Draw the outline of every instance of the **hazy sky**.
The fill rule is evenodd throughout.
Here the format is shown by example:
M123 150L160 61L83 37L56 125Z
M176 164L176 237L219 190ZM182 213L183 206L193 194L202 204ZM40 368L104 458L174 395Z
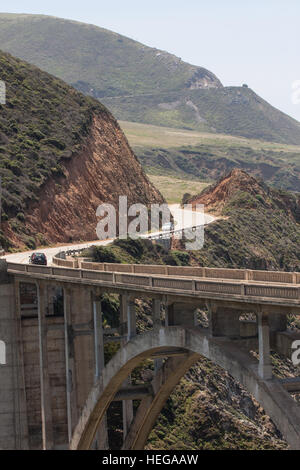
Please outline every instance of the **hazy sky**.
M193 64L206 67L217 75L225 85L240 85L245 82L260 95L275 106L300 120L300 99L292 101L293 92L292 88L293 82L300 90L300 0L294 0L118 0L97 0L71 1L51 0L47 1L35 0L1 0L0 6L1 12L48 14L95 24L125 35L148 45L174 53L184 60Z

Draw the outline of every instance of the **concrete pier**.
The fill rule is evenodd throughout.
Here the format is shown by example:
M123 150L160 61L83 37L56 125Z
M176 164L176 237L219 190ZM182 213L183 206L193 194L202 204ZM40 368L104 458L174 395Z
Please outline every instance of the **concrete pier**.
M173 388L187 370L201 357L206 357L222 367L252 393L276 424L293 449L300 449L300 408L289 394L299 385L297 379L294 384L280 382L273 377L270 349L291 357L292 343L299 339L299 335L287 330L287 315L300 315L300 274L241 270L231 270L196 267L126 265L82 263L61 259L64 265L48 266L18 265L0 260L0 449L27 449L108 448L106 412L112 400L122 400L124 448L142 448L161 409ZM103 332L103 294L120 295L120 326ZM137 336L137 299L148 299L152 304L153 329ZM154 374L143 377L143 382L137 386L131 384L131 372L146 359L154 361ZM120 343L120 349L106 365L104 359L104 344L109 341ZM197 322L196 310L208 308L209 328L202 328ZM53 300L57 293L63 292L63 307L53 309ZM250 344L259 350L259 361L248 353ZM161 305L166 306L165 325L161 320ZM141 400L137 412L133 413L133 400ZM253 319L239 321L250 312Z
M259 350L259 374L263 379L267 380L272 378L272 366L270 352L270 332L269 319L267 314L263 313L258 313L258 328Z
M2 350L5 354L0 365L0 450L28 449L28 444L27 410L26 407L24 373L22 342L22 333L18 311L18 294L17 289L18 285L10 282L0 284L0 339L2 343ZM6 280L2 275L2 282Z

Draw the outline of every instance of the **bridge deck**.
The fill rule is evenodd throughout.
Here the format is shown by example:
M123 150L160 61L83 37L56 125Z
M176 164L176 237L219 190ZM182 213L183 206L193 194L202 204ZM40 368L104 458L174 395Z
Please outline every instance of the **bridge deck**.
M259 281L250 279L224 279L205 277L154 274L121 272L59 267L55 266L42 266L8 263L8 272L16 276L31 280L45 279L59 282L80 283L85 285L102 286L114 291L124 290L138 292L145 295L160 294L205 299L227 300L258 304L269 304L300 309L300 283ZM298 277L292 279L298 281Z

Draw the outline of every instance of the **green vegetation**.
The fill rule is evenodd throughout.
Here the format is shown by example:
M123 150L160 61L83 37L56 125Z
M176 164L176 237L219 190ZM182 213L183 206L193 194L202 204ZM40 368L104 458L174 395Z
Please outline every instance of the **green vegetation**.
M251 178L243 187L236 186L236 191L226 198L222 213L223 219L218 220L206 228L205 244L202 250L196 251L173 250L168 252L158 245L152 245L148 240L119 240L105 248L105 259L114 259L114 262L179 265L204 265L214 267L230 267L234 268L300 270L300 195L272 189L262 183L254 182ZM255 449L287 449L286 444L270 419L255 400L228 374L210 361L202 358L181 381L169 398L148 440L147 449L176 450ZM151 327L151 302L139 299L136 303L138 332L141 333ZM122 444L119 427L121 412L113 403L108 412L111 438L116 446ZM299 367L297 370L285 359L273 354L274 373L281 377L291 377L299 374ZM113 322L117 315L115 299L111 299L112 305L104 309L104 315L107 323ZM133 382L138 384L142 369L151 370L154 366L148 361L133 372ZM96 260L103 255L103 248L93 247L83 254ZM294 329L299 327L297 319L292 317L290 321ZM203 193L208 193L212 189L206 188Z
M0 105L0 175L2 179L2 221L10 220L10 224L14 232L22 234L23 241L30 249L35 247L35 240L24 232L24 215L29 203L32 204L38 200L42 186L48 178L55 178L58 184L64 184L64 167L62 163L72 157L81 147L81 140L88 134L93 114L98 113L107 113L106 109L97 101L86 97L61 81L5 53L0 52L0 59L1 79L6 82L7 90L7 101L5 105ZM7 248L8 242L2 238L2 242Z
M271 200L270 204L263 203L258 199L240 192L224 208L223 213L226 219L217 221L207 227L204 248L198 252L193 252L192 256L195 263L203 265L221 267L295 271L300 271L300 220L290 216L286 210L281 198Z
M287 445L282 441L273 424L260 407L240 385L236 382L223 370L203 357L197 365L192 368L175 389L169 398L148 440L147 449L154 449L167 450L171 449L182 450L249 450L286 449Z
M195 147L202 145L227 150L238 148L251 149L257 151L272 151L278 154L282 153L290 155L291 159L299 162L300 145L291 145L265 141L256 139L229 135L218 133L210 133L180 128L173 128L120 120L119 123L127 137L131 146L136 149L140 148L165 149L181 148L186 146Z
M135 240L129 239L127 240L117 240L107 247L93 246L85 250L82 254L83 257L91 258L93 262L121 263L128 264L153 264L185 266L189 264L190 258L188 253L174 250L170 252L166 251L160 244L154 244L149 240Z
M169 204L176 203L181 203L183 195L188 192L190 196L198 194L209 184L193 180L181 179L168 176L154 175L148 174L149 179L160 192Z
M205 232L205 243L202 250L190 251L174 251L167 252L159 245L154 245L148 240L118 240L107 247L93 247L87 250L83 256L91 257L94 261L147 264L196 265L212 267L246 268L251 269L294 271L300 271L300 195L270 188L263 183L257 181L255 187L249 177L249 185L242 188L237 186L235 192L226 200L221 212L221 217L213 223L207 226ZM203 194L210 191L209 187L204 190Z
M223 87L215 75L203 68L187 64L177 57L161 50L151 48L113 32L95 26L57 18L39 15L0 14L0 41L2 49L37 66L69 83L84 93L101 100L113 113L118 119L130 121L216 133L220 133L291 144L300 144L300 128L298 122L269 105L246 86L236 87Z
M42 69L60 78L84 92L100 99L107 96L125 96L135 94L144 94L169 90L179 90L193 81L193 78L207 77L209 81L220 85L218 79L211 73L205 69L188 64L172 54L149 47L116 33L99 27L69 20L40 15L26 15L0 14L0 41L2 49L37 66Z
M141 122L159 126L165 126L204 132L218 133L257 139L273 142L300 145L300 124L296 121L273 107L248 88L242 87L223 87L217 88L190 90L183 89L179 92L173 91L141 96L106 98L102 100L119 120L126 121Z
M255 177L263 179L269 184L276 187L292 191L300 191L300 149L299 153L265 150L263 149L255 150L250 147L224 147L203 145L166 149L136 148L135 152L139 159L144 169L151 177L153 181L165 178L169 180L168 185L171 185L171 179L182 179L206 182L217 180L234 168L240 168L246 171Z
M193 186L192 180L209 182L218 179L234 168L241 168L256 177L261 178L273 186L292 191L300 191L300 146L281 144L219 134L200 133L200 132L160 127L144 124L121 121L120 124L136 154L148 175L160 189L164 191L162 181L166 180L166 189L172 188L172 180L189 180L189 185Z

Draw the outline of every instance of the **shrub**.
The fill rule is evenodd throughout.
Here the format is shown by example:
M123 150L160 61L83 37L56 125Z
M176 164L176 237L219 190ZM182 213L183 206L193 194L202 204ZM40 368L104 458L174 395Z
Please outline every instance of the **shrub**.
M97 246L93 246L85 250L82 254L82 256L92 258L94 262L115 263L120 263L120 260L116 255L111 249L112 248Z
M123 249L130 255L134 257L135 258L140 259L144 253L145 251L145 247L146 245L142 240L138 239L137 240L129 239L124 240L120 239L121 240L115 240L114 245Z

